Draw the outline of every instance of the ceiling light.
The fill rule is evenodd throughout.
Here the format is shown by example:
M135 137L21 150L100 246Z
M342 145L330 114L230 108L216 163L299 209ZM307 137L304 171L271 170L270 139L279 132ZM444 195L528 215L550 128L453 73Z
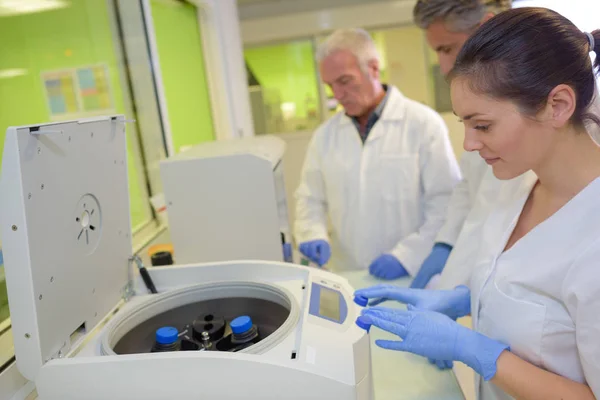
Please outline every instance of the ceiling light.
M23 14L35 13L69 7L69 1L65 0L0 0L0 16L11 16Z
M5 79L12 78L25 75L27 74L27 70L25 69L6 69L4 70L0 70L0 79Z

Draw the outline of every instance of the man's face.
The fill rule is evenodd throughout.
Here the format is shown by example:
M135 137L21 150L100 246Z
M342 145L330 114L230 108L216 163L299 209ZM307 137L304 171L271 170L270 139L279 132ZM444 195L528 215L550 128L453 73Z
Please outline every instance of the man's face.
M362 70L357 59L350 51L341 50L333 53L326 57L320 64L320 71L322 79L331 89L337 101L343 106L345 111L349 116L358 117L365 115L377 103L376 84L379 78L379 68L376 61L370 62L366 71Z
M450 72L454 65L458 54L470 35L469 33L459 33L449 31L442 20L437 20L430 25L426 31L426 38L430 47L435 51L438 57L441 72L445 77Z

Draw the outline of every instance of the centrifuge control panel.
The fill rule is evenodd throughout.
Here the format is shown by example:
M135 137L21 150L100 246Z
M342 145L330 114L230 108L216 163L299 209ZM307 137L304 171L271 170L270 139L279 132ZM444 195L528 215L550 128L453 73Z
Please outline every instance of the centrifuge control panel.
M346 319L348 312L348 307L339 285L335 283L322 280L323 281L312 282L311 293L309 307L309 314L319 318L327 320L342 325Z

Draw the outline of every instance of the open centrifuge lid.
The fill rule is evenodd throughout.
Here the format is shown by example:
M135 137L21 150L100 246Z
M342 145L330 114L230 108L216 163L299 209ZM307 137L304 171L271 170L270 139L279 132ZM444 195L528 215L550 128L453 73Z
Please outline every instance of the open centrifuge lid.
M122 299L122 292L129 282L128 260L132 252L130 226L125 121L123 115L77 121L9 128L7 132L2 163L1 210L3 247L13 335L18 368L26 378L33 380L44 363L67 353L75 341L76 334L90 331Z

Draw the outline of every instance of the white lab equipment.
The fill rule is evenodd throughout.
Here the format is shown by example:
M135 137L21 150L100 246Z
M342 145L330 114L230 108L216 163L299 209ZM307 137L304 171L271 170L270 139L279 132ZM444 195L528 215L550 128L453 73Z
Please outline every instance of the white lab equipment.
M235 399L373 399L369 335L354 323L361 309L352 299L353 289L344 278L320 270L280 262L258 261L236 261L153 268L149 272L159 294L149 294L133 263L130 228L125 128L123 115L91 120L8 128L4 149L1 196L5 264L17 366L25 377L35 382L40 398L45 400L206 398Z
M177 263L208 262L242 259L255 259L275 261L285 260L281 244L291 241L288 213L283 174L283 156L286 144L282 139L272 136L261 136L200 144L163 161L160 166L165 196L170 233Z

